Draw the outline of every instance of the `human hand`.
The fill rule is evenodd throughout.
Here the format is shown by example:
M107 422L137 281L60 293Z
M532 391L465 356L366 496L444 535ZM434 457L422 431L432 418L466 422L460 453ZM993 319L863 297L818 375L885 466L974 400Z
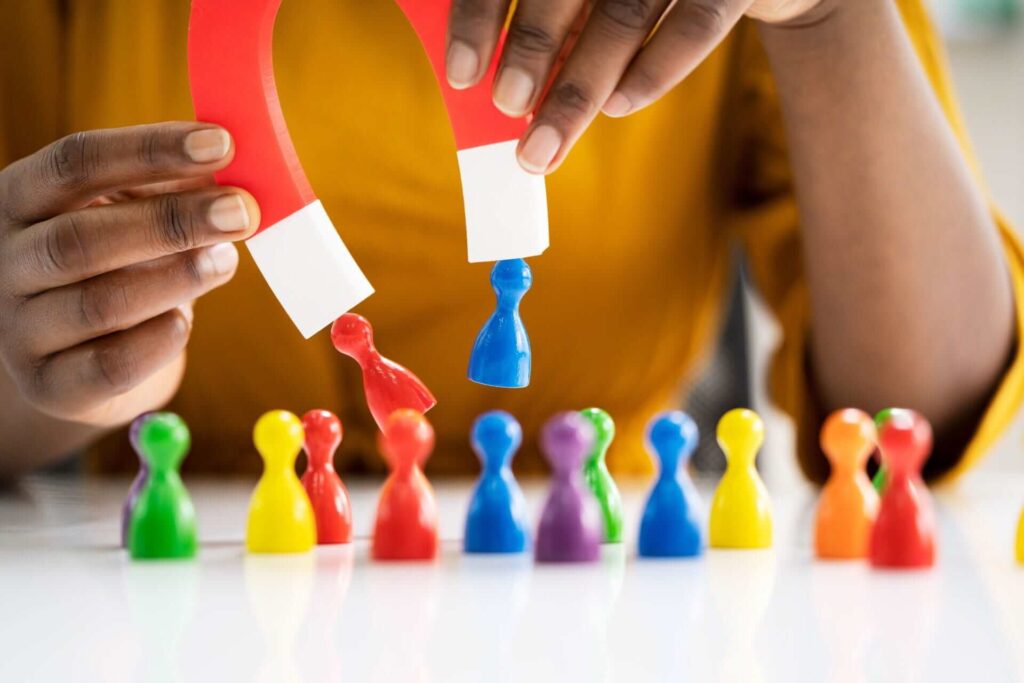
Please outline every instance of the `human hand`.
M554 171L599 111L614 117L627 116L655 102L696 68L725 37L743 15L774 24L817 21L834 10L837 0L598 0L519 0L509 27L492 93L496 106L509 116L524 116L540 105L518 148L519 163L530 172L544 174ZM448 32L447 77L453 88L469 88L481 80L491 60L508 13L509 0L453 0ZM558 70L549 90L545 88Z
M202 123L165 123L75 134L58 141L0 171L0 359L27 404L52 417L100 426L118 425L169 400L179 386L184 366L184 350L191 331L193 300L230 280L239 262L234 242L249 237L259 224L259 210L252 196L239 189L213 186L212 173L228 165L234 153L231 138L223 129Z

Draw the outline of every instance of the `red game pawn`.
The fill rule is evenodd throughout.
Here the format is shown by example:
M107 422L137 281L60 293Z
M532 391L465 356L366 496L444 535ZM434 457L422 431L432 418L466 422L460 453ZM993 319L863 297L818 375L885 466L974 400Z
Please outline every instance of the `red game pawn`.
M888 475L887 484L870 538L869 559L872 566L880 568L926 568L934 565L934 520L930 497L919 474L932 448L932 431L928 422L915 411L895 410L879 428L878 443Z
M379 501L372 545L372 557L377 560L430 560L436 556L438 547L437 510L432 487L420 468L434 447L434 430L423 414L404 408L391 414L379 439L379 446L392 471L383 486Z
M334 468L333 461L334 454L342 440L343 432L340 420L331 412L324 410L312 410L303 415L302 422L305 434L304 446L307 456L307 468L301 480L313 508L316 524L318 544L343 544L351 541L351 507L347 490Z
M369 409L379 428L384 431L384 425L394 412L401 409L409 409L422 414L431 409L436 403L436 399L422 381L407 369L380 355L374 346L372 325L364 317L353 313L347 313L336 320L331 329L332 343L338 351L357 360L362 370L365 395Z

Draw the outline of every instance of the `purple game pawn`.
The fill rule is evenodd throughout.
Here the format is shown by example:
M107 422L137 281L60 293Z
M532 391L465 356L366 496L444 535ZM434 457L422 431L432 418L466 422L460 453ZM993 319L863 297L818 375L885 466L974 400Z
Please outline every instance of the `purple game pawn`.
M142 426L150 416L154 414L152 410L140 415L132 422L129 432L129 441L139 460L140 465L138 473L132 483L122 508L121 529L121 544L123 548L128 548L128 535L132 512L137 502L140 492L148 477L148 466L145 459L141 455L139 440L140 431Z
M599 560L601 532L599 513L591 493L584 484L581 471L583 459L592 448L595 436L592 424L576 412L563 412L552 417L542 429L541 447L553 470L552 484L543 509L535 543L535 558L537 562L592 562Z

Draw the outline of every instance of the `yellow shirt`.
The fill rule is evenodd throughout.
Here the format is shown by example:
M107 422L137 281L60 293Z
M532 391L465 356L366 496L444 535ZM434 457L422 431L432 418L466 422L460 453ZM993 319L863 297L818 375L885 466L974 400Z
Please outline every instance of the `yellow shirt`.
M617 472L649 470L641 439L645 423L654 412L675 403L716 335L734 242L745 245L755 281L785 330L771 373L772 396L801 426L800 461L810 474L821 472L806 389L804 357L808 307L797 212L773 82L752 24L744 23L686 81L657 105L625 120L599 119L548 183L553 246L533 263L534 285L522 305L534 352L533 384L519 391L483 388L466 380L467 359L477 332L494 307L487 264L466 264L461 195L453 139L434 76L412 30L396 6L386 0L289 0L283 3L275 36L275 66L281 99L296 146L313 186L378 292L357 310L373 321L380 351L414 370L440 399L430 416L439 439L430 467L436 472L473 469L467 434L472 420L485 409L504 408L522 420L527 438L516 469L543 467L534 446L537 427L554 411L600 405L616 418L619 434L608 460ZM36 0L0 6L0 163L25 155L67 132L191 117L185 58L188 4L182 0ZM190 423L195 440L188 468L225 471L258 469L250 438L253 422L264 410L325 408L338 412L347 429L338 464L380 467L356 365L333 350L326 333L304 342L279 307L245 253L235 281L199 301L184 385L171 407ZM964 141L939 47L919 0L900 0L906 26L952 124ZM1015 359L957 470L977 460L1011 418L1024 390L1024 365ZM1018 300L1024 278L1024 256L1004 221L999 221ZM99 448L104 466L135 467L122 433Z

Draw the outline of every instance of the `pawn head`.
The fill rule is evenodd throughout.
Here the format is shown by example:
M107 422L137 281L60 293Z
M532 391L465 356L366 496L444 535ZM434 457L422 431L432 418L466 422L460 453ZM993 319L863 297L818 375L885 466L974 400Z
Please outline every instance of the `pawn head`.
M499 295L505 295L522 296L532 286L532 271L524 259L510 259L496 262L491 274L491 285Z
M877 438L875 424L871 417L862 411L852 408L835 411L826 420L820 432L820 445L834 469L857 470L862 469L875 447Z
M307 412L302 419L305 448L311 462L319 465L323 465L331 461L334 453L342 441L343 435L343 430L341 422L338 417L329 411L320 409Z
M882 455L881 451L878 447L878 443L877 433L894 412L906 411L907 409L895 407L887 407L879 411L875 414L873 419L876 430L876 446L874 454L879 466L883 467Z
M165 471L176 470L190 447L190 433L186 424L178 415L167 412L149 413L139 427L137 440L140 452L144 461L152 471Z
M752 465L763 442L764 436L764 423L757 413L748 409L741 408L728 411L718 422L716 433L718 443L729 461L741 465Z
M471 436L471 444L485 469L499 469L506 466L521 445L523 436L521 426L513 416L505 411L495 410L480 415L474 423Z
M404 468L423 465L433 449L435 440L434 430L424 414L411 409L401 409L392 413L385 423L383 432L378 437L379 449L392 468Z
M611 416L604 410L594 407L580 411L580 415L590 423L594 430L594 443L588 458L602 460L605 456L610 445L615 435L615 425Z
M566 474L580 470L585 456L593 447L595 437L593 425L576 412L564 412L555 415L544 425L541 436L541 447L554 472L558 474Z
M282 410L269 411L261 416L254 427L253 440L267 467L292 467L304 441L304 431L299 418L290 412Z
M649 425L647 432L648 443L656 455L662 472L674 473L681 463L685 463L690 457L698 444L699 432L697 425L689 415L682 411L675 410L662 413L654 418Z
M883 462L892 474L900 474L919 473L931 452L933 436L931 426L925 418L915 411L895 408L883 422L878 431L878 443L882 456Z
M351 356L357 356L373 348L373 332L372 327L368 320L362 316L354 313L347 313L336 319L331 328L331 337L333 345L339 352Z

